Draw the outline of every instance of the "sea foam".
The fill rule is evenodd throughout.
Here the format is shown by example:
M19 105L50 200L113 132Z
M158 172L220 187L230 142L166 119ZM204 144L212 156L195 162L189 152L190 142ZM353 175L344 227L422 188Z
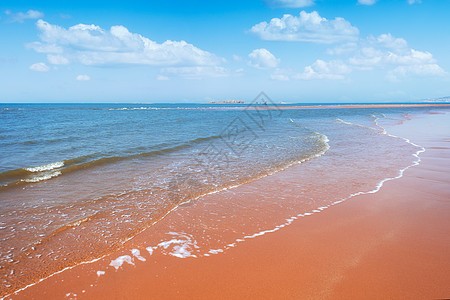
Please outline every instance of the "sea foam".
M61 162L56 162L48 164L35 167L26 168L24 169L30 172L39 172L48 171L63 167L64 166L64 162L60 161Z
M133 265L135 264L133 262L131 256L127 255L122 255L124 256L121 256L116 259L111 261L110 266L114 267L117 270L122 266L125 261L127 263Z

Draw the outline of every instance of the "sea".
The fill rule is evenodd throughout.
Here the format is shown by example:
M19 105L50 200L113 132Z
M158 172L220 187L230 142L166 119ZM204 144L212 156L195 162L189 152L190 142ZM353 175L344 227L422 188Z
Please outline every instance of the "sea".
M391 135L386 128L407 122L411 117L431 111L430 107L337 107L333 104L298 104L302 109L292 109L293 104L261 103L249 104L0 104L0 295L5 295L69 267L96 259L117 249L140 232L150 228L181 205L202 199L206 195L232 189L293 168L312 171L300 173L289 179L295 183L298 195L309 201L281 203L275 194L265 195L276 204L270 207L284 218L321 210L360 193L376 192L385 180L400 177L404 169L418 163L423 148L406 138ZM252 223L259 230L270 230L278 224L269 224L261 218ZM211 249L196 247L191 257L213 254ZM245 232L244 224L236 233L243 237L256 232ZM239 209L247 210L245 200Z

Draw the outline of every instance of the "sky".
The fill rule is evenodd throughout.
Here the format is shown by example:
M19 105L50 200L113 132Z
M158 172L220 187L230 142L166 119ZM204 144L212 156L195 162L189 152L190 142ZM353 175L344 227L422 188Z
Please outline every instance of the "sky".
M0 4L0 103L67 102L127 102L140 103L185 102L206 103L210 101L235 99L249 101L263 91L275 101L292 103L411 102L427 99L450 96L450 24L448 20L450 1L443 0L226 0L207 1L203 0L128 1L42 1L2 0Z

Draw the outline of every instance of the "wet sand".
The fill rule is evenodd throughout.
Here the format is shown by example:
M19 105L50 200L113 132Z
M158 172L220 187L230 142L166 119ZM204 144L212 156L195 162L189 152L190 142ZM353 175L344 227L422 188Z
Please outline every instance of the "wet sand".
M378 193L360 195L318 213L297 220L280 230L253 239L249 239L224 253L207 257L182 259L166 255L150 255L141 251L142 256L147 262L134 258L134 265L125 264L117 272L108 264L114 259L141 245L167 224L161 222L151 231L147 230L126 244L123 249L91 264L85 264L55 275L15 295L12 299L48 299L52 298L103 299L186 299L190 298L203 299L256 298L275 299L435 299L450 297L450 220L450 180L448 174L450 166L450 151L449 116L429 115L393 128L388 132L396 135L406 137L426 148L419 165L406 170L402 178L386 182ZM193 217L202 205L183 206L168 216L166 222L175 222L183 217L182 211L190 211ZM267 190L284 188L279 180L282 175L265 177ZM235 188L234 193L245 192L252 188L250 184L242 189ZM97 270L104 270L107 274L98 276ZM267 211L267 219L277 217ZM209 196L221 197L220 193ZM260 187L259 193L264 194Z

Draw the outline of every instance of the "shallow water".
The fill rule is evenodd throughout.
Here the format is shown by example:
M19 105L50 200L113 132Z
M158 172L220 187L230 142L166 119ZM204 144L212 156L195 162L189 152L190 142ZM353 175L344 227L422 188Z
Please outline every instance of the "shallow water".
M265 111L242 107L191 105L2 105L0 116L0 180L3 185L0 189L0 241L2 290L10 291L69 266L98 257L120 247L122 243L156 222L178 205L194 200L203 195L241 185L289 168L285 179L293 190L274 191L259 197L256 206L247 206L244 199L236 203L224 193L224 209L214 210L205 222L231 225L230 234L210 236L187 234L177 237L197 223L187 217L186 224L162 233L176 236L168 240L161 238L159 244L174 240L192 240L180 246L175 243L161 244L159 248L179 256L201 256L223 251L227 246L265 230L272 230L296 217L330 205L356 193L372 191L384 178L394 177L413 162L418 148L398 138L387 135L375 121L379 118L400 122L405 120L405 114L424 111L420 108L340 109Z

